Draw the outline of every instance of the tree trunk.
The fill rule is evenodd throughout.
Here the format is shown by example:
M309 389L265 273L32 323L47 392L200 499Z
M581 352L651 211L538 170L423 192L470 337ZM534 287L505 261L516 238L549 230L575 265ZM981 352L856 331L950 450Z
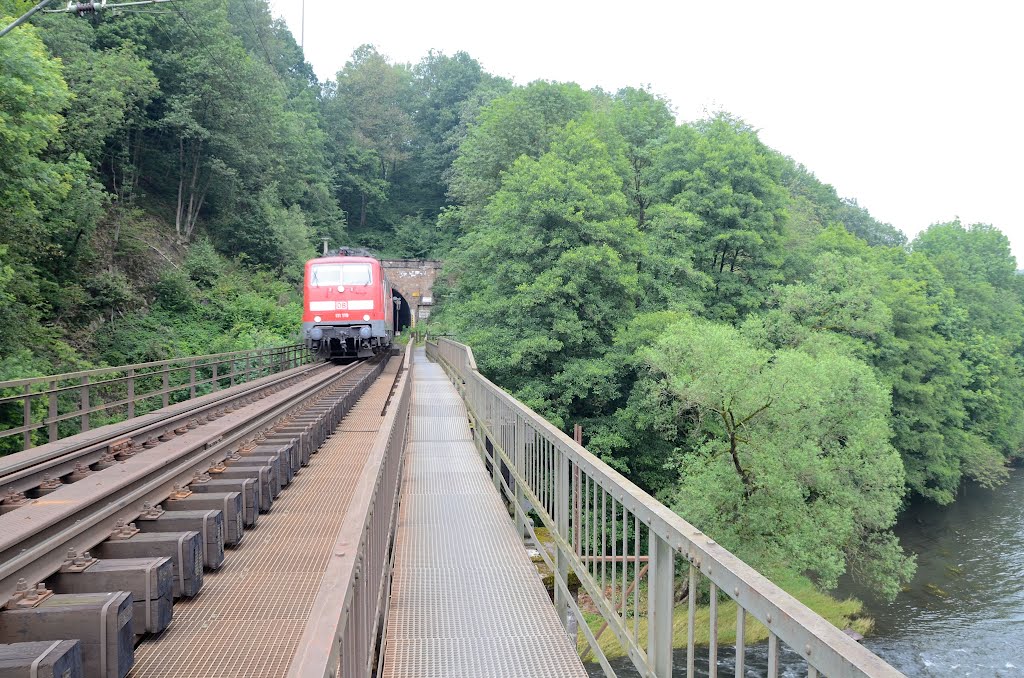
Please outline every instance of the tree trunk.
M177 200L175 226L176 230L176 238L180 243L182 235L182 222L184 203L185 179L184 138L179 138L179 182Z
M190 241L196 227L199 215L204 204L209 185L209 178L205 181L201 180L202 170L202 142L195 142L186 155L185 146L185 141L182 137L179 141L179 178L178 201L175 225L178 245Z

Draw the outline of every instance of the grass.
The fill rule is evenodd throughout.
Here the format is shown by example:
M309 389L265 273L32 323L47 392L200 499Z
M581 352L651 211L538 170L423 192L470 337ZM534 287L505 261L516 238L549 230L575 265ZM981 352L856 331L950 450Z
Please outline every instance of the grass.
M863 604L854 598L840 599L820 590L809 578L797 575L773 573L771 577L774 583L839 629L849 628L865 636L873 628L873 620L863 615ZM737 605L732 599L718 603L718 640L720 645L734 644L736 639ZM688 606L684 604L674 609L673 624L673 647L687 646L688 624ZM695 616L695 645L706 646L710 643L710 610L708 605L698 605ZM608 659L624 656L626 652L611 629L606 629L597 641ZM746 643L751 644L767 640L769 631L751 616L747 614L744 626ZM646 598L646 587L641 585L640 598L641 614L638 623L638 638L642 647L646 646L647 624L645 616ZM600 614L583 611L589 628L596 634L605 621ZM554 550L547 529L537 527L536 534L541 544L549 553ZM547 585L552 573L539 558L534 558ZM579 649L581 653L587 650L589 644L581 632ZM627 628L632 632L633 620L631 615L627 619Z
M838 628L850 628L865 636L870 631L874 622L869 618L862 616L863 604L854 598L839 599L817 589L811 581L803 577L792 577L791 581L775 581L778 585ZM733 600L718 604L718 640L720 645L734 645L736 638L737 605ZM688 609L686 604L675 608L673 622L673 647L685 647L687 643L688 627ZM710 608L705 605L698 605L695 616L695 645L708 646L710 641ZM768 630L759 622L747 614L744 625L746 645L768 640ZM608 659L626 655L615 634L607 628L597 642ZM589 627L596 633L604 621L600 614L588 614L586 616ZM642 614L638 624L638 636L642 647L646 646L647 632L646 620ZM589 645L581 633L579 650L583 652ZM632 619L628 618L627 625L632 632Z

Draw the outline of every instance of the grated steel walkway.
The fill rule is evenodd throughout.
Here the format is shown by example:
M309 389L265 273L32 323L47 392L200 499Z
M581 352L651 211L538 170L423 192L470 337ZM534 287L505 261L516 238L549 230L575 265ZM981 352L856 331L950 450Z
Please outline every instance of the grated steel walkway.
M416 349L410 435L407 445L383 673L385 678L565 677L586 675L575 649L557 618L555 610L472 441L464 403L441 368L427 360L422 349Z
M269 514L261 515L255 528L247 531L241 546L227 551L225 563L218 571L204 573L204 586L196 598L176 600L170 628L138 645L130 678L144 678L192 676L206 678L276 678L284 676L293 657L361 471L383 418L380 414L401 360L393 358L381 376L372 384L314 456L275 501Z

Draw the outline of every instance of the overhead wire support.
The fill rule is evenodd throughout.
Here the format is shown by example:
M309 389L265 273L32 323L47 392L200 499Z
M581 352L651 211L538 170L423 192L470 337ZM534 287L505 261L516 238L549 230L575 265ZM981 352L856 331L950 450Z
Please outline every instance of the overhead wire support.
M12 30L25 22L35 14L53 2L53 0L43 0L20 17L0 31L0 37L2 37Z
M59 9L45 9L43 13L76 13L80 15L99 11L138 6L162 4L175 1L173 0L137 0L129 2L109 3L105 0L98 2L79 2L69 1L66 7Z
M0 38L29 20L32 16L41 11L45 13L75 13L81 16L85 14L100 11L137 6L162 4L175 1L173 0L138 0L126 2L109 3L105 0L98 2L79 2L69 1L66 7L58 9L44 9L55 0L42 0L38 4L6 27L0 30Z

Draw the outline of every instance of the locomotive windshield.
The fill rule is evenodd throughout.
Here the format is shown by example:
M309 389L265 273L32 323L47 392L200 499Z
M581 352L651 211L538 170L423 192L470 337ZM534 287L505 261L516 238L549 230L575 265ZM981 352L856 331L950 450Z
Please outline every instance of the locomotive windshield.
M310 286L358 286L371 284L372 279L370 263L351 263L349 264L320 264L312 266L310 277Z

